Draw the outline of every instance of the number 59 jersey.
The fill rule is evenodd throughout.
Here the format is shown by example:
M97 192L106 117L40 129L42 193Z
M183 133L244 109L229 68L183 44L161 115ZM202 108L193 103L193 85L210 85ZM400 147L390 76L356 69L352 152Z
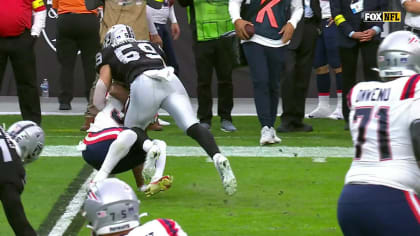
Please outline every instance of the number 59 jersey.
M96 67L98 74L102 66L109 65L111 69L112 78L116 80L124 83L129 87L130 83L139 75L145 71L150 70L161 69L165 67L165 56L163 50L156 44L145 40L143 41L127 42L114 46L110 46L105 48L96 55Z
M348 100L350 109L349 123L353 142L355 149L355 156L349 171L346 176L345 183L357 183L376 184L383 185L407 191L414 191L420 194L420 171L417 165L413 150L409 128L412 121L420 118L420 75L414 75L410 77L404 77L387 82L363 82L359 83L350 91Z

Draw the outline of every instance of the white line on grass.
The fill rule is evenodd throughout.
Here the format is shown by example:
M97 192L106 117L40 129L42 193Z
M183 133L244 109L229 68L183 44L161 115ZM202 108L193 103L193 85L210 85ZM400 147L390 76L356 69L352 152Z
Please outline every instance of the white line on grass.
M252 157L308 157L315 158L338 157L342 158L354 156L354 148L348 147L301 147L279 146L263 147L255 146L257 147L241 146L220 146L221 151L224 155L229 156ZM77 150L76 146L66 145L62 145L58 146L46 146L41 156L52 157L81 157L81 153ZM203 149L201 147L185 146L167 146L167 155L180 157L191 156L207 156Z
M354 153L353 148L339 147L284 147L280 146L274 147L256 147L234 146L220 146L222 153L228 156L257 157L309 157L314 158L314 162L325 162L325 157L338 157L342 158L347 157L352 157ZM94 171L87 179L68 205L64 213L56 223L48 236L61 236L67 230L73 219L77 214L82 206L87 194L87 186L97 171ZM70 157L80 157L81 153L77 150L76 146L64 145L58 146L46 146L41 156L54 157L59 157L63 156ZM177 156L181 157L186 156L207 156L205 152L200 147L184 146L167 146L167 156Z
M55 225L51 231L48 235L49 236L62 236L63 234L67 229L71 223L74 217L76 216L83 204L87 194L87 188L89 183L94 176L96 172L96 170L94 170L91 175L87 178L83 185L80 188L77 193L69 203L67 206L65 211L58 221L57 221Z

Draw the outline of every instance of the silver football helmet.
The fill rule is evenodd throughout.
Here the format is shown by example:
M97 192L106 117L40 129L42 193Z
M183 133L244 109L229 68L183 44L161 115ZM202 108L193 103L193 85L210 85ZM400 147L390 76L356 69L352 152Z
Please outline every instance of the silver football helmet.
M17 144L20 150L20 154L22 161L26 164L33 161L37 160L44 147L45 134L41 127L38 126L35 122L31 121L20 121L13 124L8 128L7 132L10 136Z
M119 24L112 26L107 32L104 39L103 48L105 48L109 46L115 46L125 42L131 42L136 40L135 37L134 33L131 27L127 25L122 24Z
M109 178L98 182L90 188L87 198L84 203L84 213L89 223L88 227L92 229L97 235L109 234L123 231L134 228L140 225L139 216L139 208L140 202L135 193L129 185L119 179L113 178Z
M397 31L390 34L383 40L378 49L377 58L379 74L384 80L391 78L406 76L410 76L417 73L420 73L420 39L413 33L409 31Z

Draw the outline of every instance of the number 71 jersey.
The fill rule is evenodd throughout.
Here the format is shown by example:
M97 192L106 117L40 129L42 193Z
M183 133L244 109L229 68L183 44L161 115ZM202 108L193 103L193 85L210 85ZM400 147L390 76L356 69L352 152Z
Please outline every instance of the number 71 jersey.
M408 191L414 191L420 194L420 170L417 165L413 150L409 128L412 121L420 118L420 75L414 75L410 77L404 77L387 82L363 82L359 83L350 91L348 100L350 109L349 124L353 142L355 149L355 155L351 167L346 176L345 183L357 183L378 184Z
M165 55L161 48L156 44L145 40L129 42L120 44L116 46L110 46L105 48L96 55L96 67L98 74L102 66L109 65L111 69L112 78L129 86L132 81L139 75L145 71L150 70L161 69L165 67Z

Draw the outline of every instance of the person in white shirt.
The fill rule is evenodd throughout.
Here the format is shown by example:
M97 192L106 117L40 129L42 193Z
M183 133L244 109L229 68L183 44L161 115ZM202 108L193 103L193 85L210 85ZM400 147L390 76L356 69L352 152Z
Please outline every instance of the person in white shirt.
M161 9L157 9L147 6L147 9L148 19L151 19L154 24L159 35L162 40L163 44L163 49L167 57L168 65L173 67L176 75L179 75L179 67L173 46L172 39L176 41L179 37L181 32L176 17L174 9L174 0L164 0L163 4ZM170 28L170 32L167 27L167 26L168 18L171 24Z
M229 12L238 37L242 40L242 46L249 65L254 91L254 97L258 118L261 125L261 132L260 145L272 144L281 142L281 138L277 137L274 125L277 115L280 90L280 82L284 76L284 72L286 47L289 43L293 35L297 25L302 17L303 9L301 0L279 1L278 0L261 2L260 0L229 0ZM255 34L249 35L246 29L252 27L255 29ZM289 7L291 12L290 19L287 14Z
M407 30L411 31L420 37L420 0L401 0L401 3L407 12L404 21Z
M345 177L345 184L338 202L337 214L339 223L344 235L420 235L420 202L418 196L420 190L420 82L420 38L408 31L396 31L387 36L379 46L377 57L380 76L384 82L375 81L363 82L356 84L349 94L349 105L350 109L349 122L355 150L355 155L350 168Z

